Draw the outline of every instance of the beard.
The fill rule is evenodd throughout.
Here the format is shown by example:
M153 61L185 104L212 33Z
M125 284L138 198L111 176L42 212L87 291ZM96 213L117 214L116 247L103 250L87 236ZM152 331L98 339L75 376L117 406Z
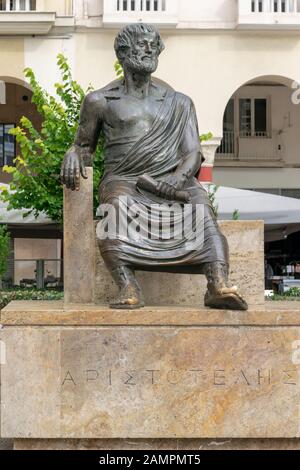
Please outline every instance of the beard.
M133 72L138 73L150 74L156 71L158 64L158 58L156 57L152 58L150 57L145 60L136 56L130 56L126 57L124 65L127 69Z

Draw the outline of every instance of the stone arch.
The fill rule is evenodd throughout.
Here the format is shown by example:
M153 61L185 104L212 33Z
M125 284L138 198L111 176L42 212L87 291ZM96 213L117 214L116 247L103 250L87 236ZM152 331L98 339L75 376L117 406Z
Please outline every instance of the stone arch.
M31 88L29 84L24 80L20 79L16 77L6 76L1 76L0 74L0 81L7 83L18 85L23 87L31 91Z
M223 127L223 122L225 110L227 105L229 101L239 89L247 85L252 84L259 82L261 83L265 82L267 84L272 82L280 84L291 88L291 92L293 89L293 84L297 83L296 79L288 77L284 75L269 75L259 75L255 77L250 77L241 84L237 84L231 88L230 92L225 94L223 102L221 104L220 108L222 115L217 118L222 120L221 121L220 129L224 128Z
M222 142L221 147L216 151L226 158L226 155L233 155L239 159L242 154L242 143L245 143L244 138L249 136L252 140L257 137L264 137L273 138L273 132L277 134L276 141L274 137L274 146L278 151L272 150L270 141L270 148L265 150L265 156L263 154L258 158L265 159L271 159L270 155L272 152L274 161L277 157L279 162L284 156L283 148L285 145L283 135L293 127L290 120L290 115L294 114L297 124L299 124L299 120L300 114L294 112L293 106L292 95L296 92L300 99L300 87L294 79L284 75L275 75L261 75L249 79L232 91L224 105L222 117ZM240 113L239 104L236 100L230 104L230 100L238 95L239 99L247 98L251 98L252 106L252 110L245 111L245 119L251 120L252 126L252 130L248 132L246 124L246 131L241 134L240 121ZM256 110L257 98L263 98L263 87L269 87L269 98L266 96L263 113L259 112L259 114L264 116L263 120L265 128L264 135L256 131L261 128L255 124L257 114L254 110L254 101ZM272 91L278 86L285 87L286 91L281 93L283 106L281 115L281 109L278 108L278 100L279 92ZM244 87L252 86L257 86L255 92L248 90ZM289 115L287 118L284 114L286 108ZM277 99L276 112L272 103L276 103ZM237 147L239 156L235 156ZM279 119L282 119L282 124L278 123ZM249 158L244 155L243 159ZM288 123L284 124L287 119ZM268 127L266 122L269 121ZM233 147L234 151L230 152Z

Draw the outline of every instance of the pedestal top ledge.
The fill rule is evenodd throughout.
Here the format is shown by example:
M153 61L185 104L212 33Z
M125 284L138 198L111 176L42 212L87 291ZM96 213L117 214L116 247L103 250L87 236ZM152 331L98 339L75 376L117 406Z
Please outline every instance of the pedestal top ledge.
M196 308L188 307L148 306L138 310L115 310L103 305L70 304L66 307L62 301L14 301L1 311L0 321L2 325L7 326L112 326L222 326L300 326L300 301L273 302L269 301L260 306L251 306L248 311L215 310L202 307Z

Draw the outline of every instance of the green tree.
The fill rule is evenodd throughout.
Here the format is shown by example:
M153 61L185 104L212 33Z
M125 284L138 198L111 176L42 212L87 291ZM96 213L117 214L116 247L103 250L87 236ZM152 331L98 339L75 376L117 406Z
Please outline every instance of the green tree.
M7 269L8 258L10 250L10 244L9 246L10 238L9 233L8 233L6 225L1 224L0 227L0 282L1 284L1 279L4 274L6 273Z
M39 83L32 69L28 68L24 71L33 92L32 100L41 116L42 124L40 129L35 128L31 121L25 116L20 120L20 125L11 131L20 147L20 153L15 160L15 166L5 166L3 170L12 175L9 192L3 188L1 198L8 203L8 209L29 209L25 216L33 212L36 217L42 211L54 221L61 222L63 217L63 189L59 179L60 169L64 154L73 142L78 125L80 110L85 94L92 90L90 86L85 92L77 81L73 80L71 70L66 58L61 53L57 57L57 64L61 74L61 82L55 84L56 96L51 96ZM103 169L103 141L101 137L95 154L94 171L94 208L98 207L98 188Z

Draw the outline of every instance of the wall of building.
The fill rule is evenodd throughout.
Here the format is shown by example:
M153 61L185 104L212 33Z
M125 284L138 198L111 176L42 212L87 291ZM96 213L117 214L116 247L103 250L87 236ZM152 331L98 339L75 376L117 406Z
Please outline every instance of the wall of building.
M162 34L166 47L165 51L161 55L159 67L155 75L169 83L177 89L191 96L195 103L199 121L199 127L201 132L211 131L216 137L222 137L222 128L223 114L228 100L239 87L250 80L264 75L276 75L288 77L293 80L300 79L300 36L295 34L286 35L278 34L262 34L230 32L183 33L179 34L165 31ZM116 31L104 31L97 33L76 33L75 38L75 77L86 87L90 82L96 87L102 87L115 77L113 66L115 59L113 44ZM39 67L41 75L45 74L40 63ZM26 62L33 61L32 55Z
M0 38L0 76L2 81L6 77L17 78L24 81L23 71L25 66L24 59L24 38Z
M286 188L294 189L300 187L300 168L245 168L231 167L225 168L215 167L213 171L213 182L217 185L247 189L253 189Z
M37 0L37 10L40 11L56 12L57 16L71 15L72 13L72 0ZM75 3L78 0L74 0Z
M162 53L156 76L169 83L176 89L191 96L195 103L199 122L200 133L212 132L216 139L222 139L223 115L227 102L236 90L248 81L264 76L274 76L285 77L291 83L295 80L300 81L300 37L297 31L266 31L254 32L222 29L222 22L230 22L236 18L236 1L222 0L203 2L197 0L179 1L179 16L189 29L162 29L161 33L166 46L166 50ZM82 26L74 32L44 37L28 37L17 39L0 39L1 76L8 76L23 80L23 67L32 67L42 85L52 93L54 89L54 83L60 79L56 64L56 55L62 51L69 59L75 78L86 88L91 84L96 88L102 87L115 78L114 68L115 56L113 48L114 39L119 25L114 29ZM285 145L290 165L300 163L297 150L298 140L295 130L299 123L299 115L295 106L290 109L286 107L288 95L295 90L285 89L284 94L277 98L280 115L274 126L282 127L281 119L289 113L293 127L286 130L283 137L287 141ZM74 5L76 17L101 15L101 2L94 0L75 0ZM193 29L192 19L210 22L212 29ZM44 8L65 8L67 3L45 0ZM221 175L221 169L215 169L215 176Z
M191 0L179 0L179 10L178 8L179 16L179 22L189 22L196 23L198 22L207 23L207 26L212 26L219 22L219 28L225 23L231 24L236 21L237 11L237 0L211 0L207 1Z

